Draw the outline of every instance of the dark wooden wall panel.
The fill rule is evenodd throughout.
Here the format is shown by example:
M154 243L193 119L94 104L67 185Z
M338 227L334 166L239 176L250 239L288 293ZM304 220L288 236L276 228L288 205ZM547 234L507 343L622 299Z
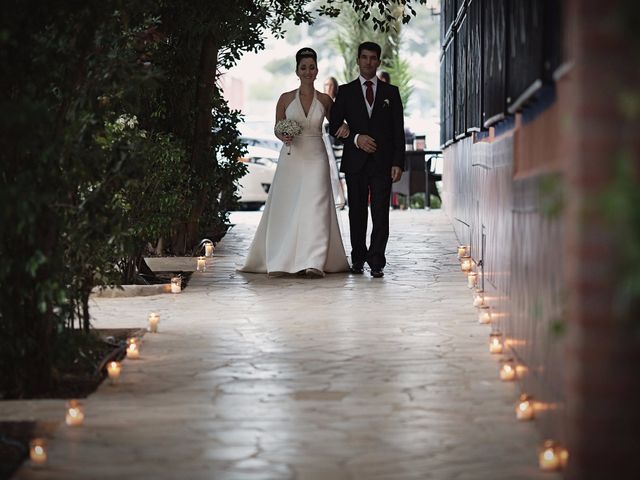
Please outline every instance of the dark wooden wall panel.
M445 129L445 144L454 141L455 109L454 101L455 75L455 38L452 38L445 51L444 61L445 71L445 84L444 101L445 105L444 114L444 121L443 125Z
M478 131L482 129L482 92L483 88L482 69L482 38L481 34L482 18L482 0L472 0L468 8L467 35L467 52L466 56L467 64L467 82L466 97L467 131Z
M563 43L563 28L562 30L564 10L563 2L556 0L546 0L544 11L545 24L544 45L545 68L549 79L553 79L553 76L565 61L565 53Z
M483 68L484 80L483 103L483 121L485 128L505 118L506 104L506 73L507 69L506 52L507 29L505 0L485 0L483 28Z
M467 57L468 53L467 46L468 39L467 32L467 18L465 15L461 21L456 32L455 39L455 49L456 53L455 64L455 90L454 94L455 116L454 138L457 139L466 135L467 129L466 123L467 115L467 90L468 86L467 69Z
M508 11L508 34L507 49L508 53L507 92L507 104L509 113L514 113L524 106L527 102L543 85L545 75L543 54L544 50L544 12L543 12L545 0L510 0Z

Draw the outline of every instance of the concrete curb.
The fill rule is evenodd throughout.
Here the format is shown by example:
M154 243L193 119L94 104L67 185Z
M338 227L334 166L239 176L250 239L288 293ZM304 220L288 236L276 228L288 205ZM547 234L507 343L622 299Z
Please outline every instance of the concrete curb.
M95 287L92 291L91 296L98 298L120 298L157 295L161 294L170 293L170 284L161 284L159 285L124 285L120 287L105 287L107 288Z

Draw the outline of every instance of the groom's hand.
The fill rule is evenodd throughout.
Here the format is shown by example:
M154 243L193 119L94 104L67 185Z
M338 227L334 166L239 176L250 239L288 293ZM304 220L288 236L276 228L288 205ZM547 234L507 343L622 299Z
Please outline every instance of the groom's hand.
M397 182L401 179L402 175L403 172L401 168L396 166L393 166L391 170L391 175L392 183L396 183Z
M377 147L375 140L369 136L364 134L360 134L357 139L357 146L361 149L368 153L373 153L376 151Z

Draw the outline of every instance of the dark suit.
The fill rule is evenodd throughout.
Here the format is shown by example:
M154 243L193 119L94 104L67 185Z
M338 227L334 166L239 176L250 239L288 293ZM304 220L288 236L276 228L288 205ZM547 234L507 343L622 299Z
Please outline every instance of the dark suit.
M350 136L344 140L344 148L340 171L345 172L348 191L352 265L363 265L366 261L372 269L383 269L386 263L385 251L389 233L389 204L391 188L391 169L394 165L404 170L405 139L404 130L403 107L398 88L378 80L372 114L369 118L361 83L359 78L340 87L330 115L330 132L334 135L344 120L349 124ZM354 145L355 134L367 134L376 141L377 149L375 153L369 154ZM366 235L368 214L367 209L370 194L373 226L369 248L366 247Z

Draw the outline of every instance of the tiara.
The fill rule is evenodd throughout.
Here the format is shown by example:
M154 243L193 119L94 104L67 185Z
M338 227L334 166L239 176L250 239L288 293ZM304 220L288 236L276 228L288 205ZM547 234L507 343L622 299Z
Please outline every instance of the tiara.
M299 52L299 56L300 55L308 54L315 55L315 52L313 50L309 49L304 49Z

